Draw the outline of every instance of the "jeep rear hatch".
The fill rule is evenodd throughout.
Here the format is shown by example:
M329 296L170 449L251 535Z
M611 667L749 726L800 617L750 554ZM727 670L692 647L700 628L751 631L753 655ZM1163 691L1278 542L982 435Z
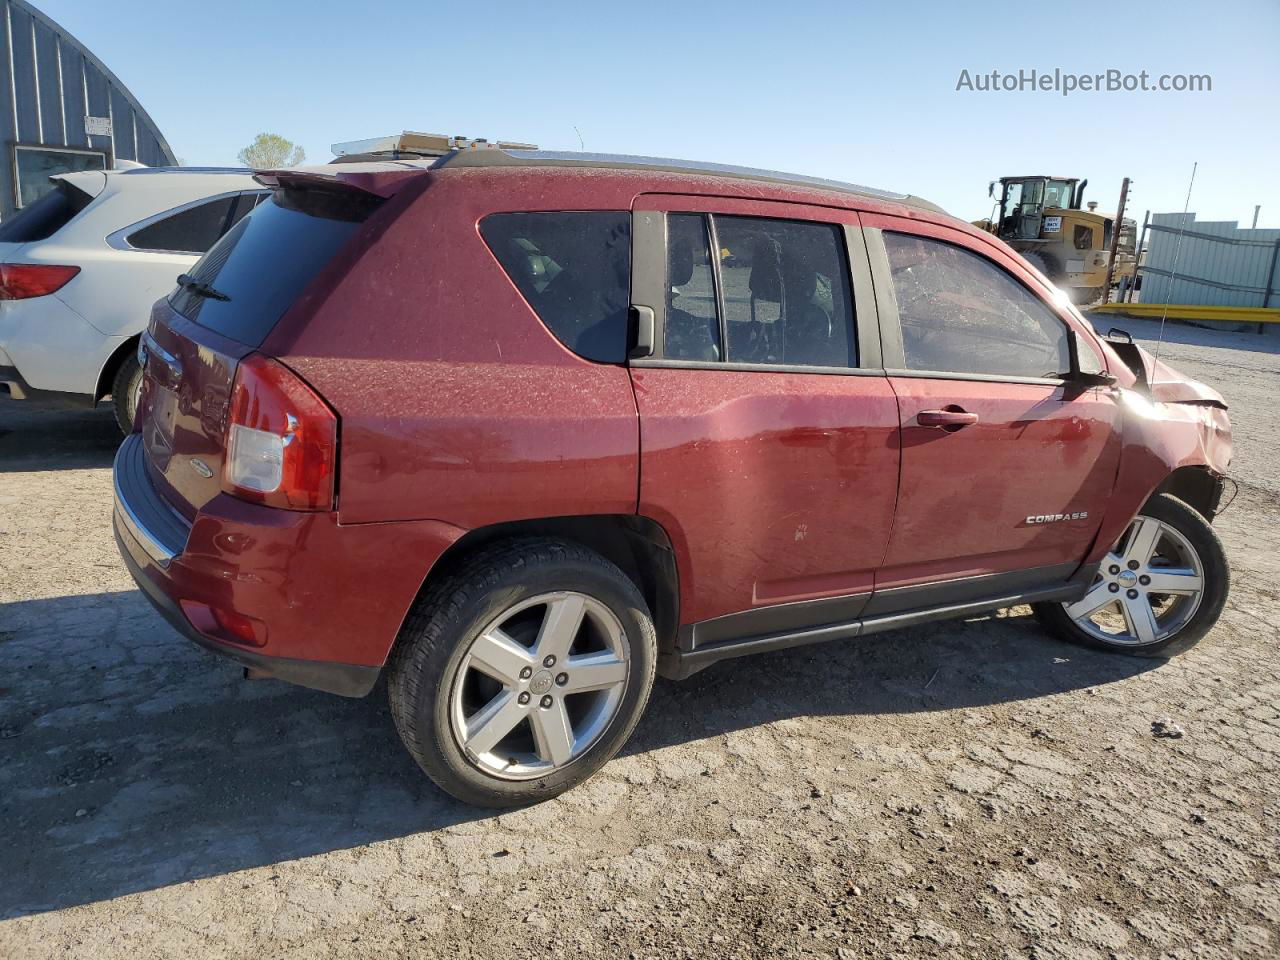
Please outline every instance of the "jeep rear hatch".
M141 426L150 474L170 504L188 519L220 492L289 509L326 509L331 506L337 418L303 381L281 363L256 352L286 311L306 308L305 300L323 283L317 279L385 199L381 195L335 177L283 174L260 178L273 188L273 196L240 221L184 276L168 299L156 305L142 347L146 359Z

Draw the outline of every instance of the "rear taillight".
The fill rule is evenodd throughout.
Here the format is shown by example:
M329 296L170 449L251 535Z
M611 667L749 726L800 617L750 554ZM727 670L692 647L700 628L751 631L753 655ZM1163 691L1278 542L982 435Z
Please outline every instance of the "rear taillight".
M230 406L222 484L224 491L239 498L281 508L300 510L326 510L332 508L337 446L337 419L334 413L306 383L282 364L254 353L241 361L237 367Z
M23 264L0 264L0 300L20 300L48 295L60 289L80 272L80 267L73 266Z

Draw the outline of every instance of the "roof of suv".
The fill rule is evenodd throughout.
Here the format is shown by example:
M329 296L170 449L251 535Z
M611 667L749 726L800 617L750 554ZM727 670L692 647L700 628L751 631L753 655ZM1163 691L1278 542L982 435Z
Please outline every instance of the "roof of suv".
M679 159L594 153L504 149L490 146L457 150L438 158L369 159L358 161L257 171L257 180L269 186L287 180L341 179L349 182L364 181L363 188L386 195L399 187L376 187L374 183L390 174L392 182L416 171L422 172L461 169L504 169L558 168L568 170L612 170L630 173L645 172L731 179L824 191L900 204L950 219L950 215L940 207L920 197L844 182L778 171Z
M533 150L512 150L489 147L455 151L430 163L430 169L491 167L545 167L588 168L692 174L813 188L895 202L946 215L946 211L934 204L919 197L850 183L784 172L739 166L668 158L580 152Z

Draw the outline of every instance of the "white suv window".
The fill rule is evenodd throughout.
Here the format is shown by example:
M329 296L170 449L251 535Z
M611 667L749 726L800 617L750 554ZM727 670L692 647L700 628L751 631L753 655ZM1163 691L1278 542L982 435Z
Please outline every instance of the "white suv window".
M923 372L947 372L1035 378L1059 378L1071 369L1069 331L1061 319L1011 275L986 258L949 243L913 235L885 232L883 236L890 266L901 325L906 368Z
M126 240L131 248L148 251L203 254L263 198L266 193L247 193L220 197L185 207L153 221L127 235Z

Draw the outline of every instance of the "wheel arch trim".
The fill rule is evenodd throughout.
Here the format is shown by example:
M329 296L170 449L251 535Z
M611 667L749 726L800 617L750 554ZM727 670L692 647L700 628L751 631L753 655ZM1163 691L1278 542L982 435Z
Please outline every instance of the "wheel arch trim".
M120 365L129 354L136 351L142 334L140 332L125 338L115 346L100 367L95 387L92 396L92 404L96 405L110 392L111 384Z
M635 514L590 514L584 515L533 518L496 522L462 532L432 563L402 620L402 630L412 608L425 594L430 587L476 553L503 541L526 538L554 538L566 540L593 550L616 565L638 588L649 606L658 640L659 654L674 648L679 628L680 592L675 550L665 528L653 519ZM399 640L398 635L388 651L388 659Z

